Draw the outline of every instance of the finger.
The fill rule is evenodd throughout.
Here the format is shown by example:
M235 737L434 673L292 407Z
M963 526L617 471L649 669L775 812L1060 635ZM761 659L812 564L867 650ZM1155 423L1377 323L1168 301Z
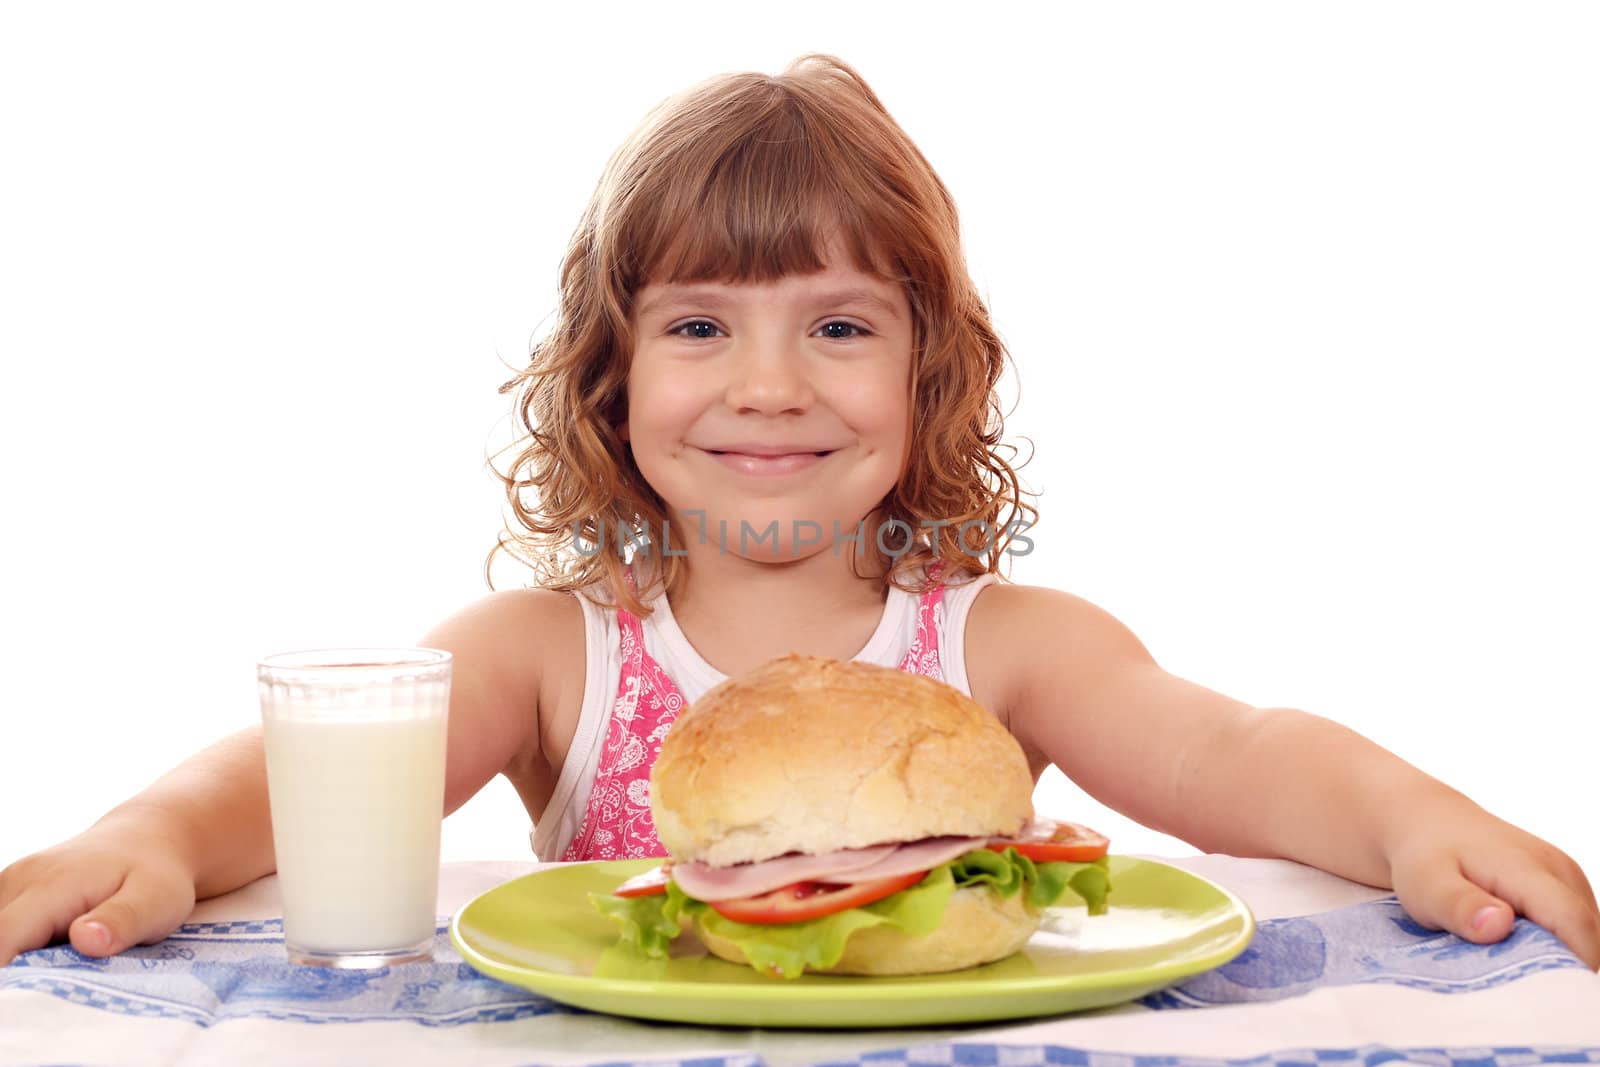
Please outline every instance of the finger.
M74 869L49 852L25 858L6 869L0 880L5 895L0 900L0 966L10 964L18 954L44 947L65 937L68 925L96 902L109 896L122 881L122 873L109 864Z
M1509 934L1515 919L1514 909L1509 903L1489 893L1465 875L1451 853L1438 853L1408 866L1396 882L1395 888L1408 915L1419 924L1430 929L1448 931L1476 943L1490 943L1502 940Z
M149 944L163 939L181 924L194 907L193 885L185 887L181 880L171 880L153 876L136 869L129 873L115 893L71 923L68 934L74 948L85 956L109 956L137 944Z
M20 893L22 879L18 874L15 864L0 871L0 912Z
M43 948L66 931L67 925L72 919L72 908L63 907L57 896L36 889L25 889L8 904L0 908L0 966L6 966L21 953Z
M17 861L0 872L0 911L4 910L32 884L39 880L40 863L38 856L30 856Z
M1551 932L1592 970L1600 970L1600 913L1586 894L1548 870L1535 866L1522 866L1490 882L1495 893L1513 906L1517 912ZM1470 876L1479 872L1469 870L1465 873Z
M1574 888L1588 904L1591 909L1600 910L1600 905L1589 880L1579 864L1568 855L1552 846L1553 856L1551 869L1556 876Z

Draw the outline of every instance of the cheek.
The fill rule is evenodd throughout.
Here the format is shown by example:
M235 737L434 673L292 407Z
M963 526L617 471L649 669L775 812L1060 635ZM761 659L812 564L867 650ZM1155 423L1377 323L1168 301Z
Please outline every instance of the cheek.
M912 402L909 393L909 383L903 376L884 372L871 381L855 380L839 390L835 402L837 412L864 438L869 439L877 449L903 450L907 446L911 417Z
M630 374L628 383L629 417L632 438L636 441L654 440L680 433L692 418L695 408L693 375L669 375L651 367L640 367Z

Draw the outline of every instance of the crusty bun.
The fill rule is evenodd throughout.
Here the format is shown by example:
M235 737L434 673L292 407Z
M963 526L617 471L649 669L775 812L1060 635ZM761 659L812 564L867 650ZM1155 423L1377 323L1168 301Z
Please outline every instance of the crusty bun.
M1037 928L1038 916L1026 908L1021 891L1003 898L981 885L958 889L950 898L941 926L923 937L912 937L886 924L855 931L846 942L844 954L835 966L807 973L880 976L937 973L967 968L1001 959L1019 950ZM737 944L707 932L697 921L696 934L712 954L740 965L749 963Z
M987 710L948 684L886 667L792 654L719 684L680 714L663 743L651 775L650 802L657 838L676 860L727 866L796 852L817 853L946 835L987 836L1015 834L1032 815L1032 780L1022 748Z

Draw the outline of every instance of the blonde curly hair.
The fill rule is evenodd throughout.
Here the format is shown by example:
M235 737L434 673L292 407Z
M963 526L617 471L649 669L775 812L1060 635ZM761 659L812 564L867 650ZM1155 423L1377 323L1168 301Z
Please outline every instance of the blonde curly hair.
M940 558L943 578L998 571L1007 545L1038 516L1002 445L1003 415L995 389L1008 355L965 268L955 202L931 166L856 70L834 56L811 53L798 58L776 77L748 71L713 77L659 104L611 158L565 252L556 322L503 393L514 391L518 438L510 471L499 472L514 517L485 561L485 575L502 549L528 565L544 588L580 592L606 586L620 606L642 617L657 588L674 589L687 561L663 553L644 590L629 587L620 553L579 551L576 543L601 544L603 531L665 529L667 505L643 478L618 430L625 420L634 297L647 282L765 282L824 269L823 248L840 234L858 270L903 285L914 319L911 440L916 444L898 483L879 505L885 521L898 520L913 531L950 523L936 547L918 535L911 550L882 560L883 582L917 592L926 585L924 565Z

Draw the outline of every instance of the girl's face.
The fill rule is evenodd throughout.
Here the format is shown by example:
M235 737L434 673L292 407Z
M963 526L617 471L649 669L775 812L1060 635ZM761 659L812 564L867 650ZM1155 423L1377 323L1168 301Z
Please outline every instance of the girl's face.
M895 485L907 460L913 327L909 305L901 287L839 264L849 260L835 254L823 272L760 284L696 283L679 286L647 285L636 294L633 324L637 340L628 377L628 418L622 430L642 474L672 509L673 548L707 545L753 559L787 561L834 547L836 534L851 535ZM858 550L851 541L834 549L841 557Z

